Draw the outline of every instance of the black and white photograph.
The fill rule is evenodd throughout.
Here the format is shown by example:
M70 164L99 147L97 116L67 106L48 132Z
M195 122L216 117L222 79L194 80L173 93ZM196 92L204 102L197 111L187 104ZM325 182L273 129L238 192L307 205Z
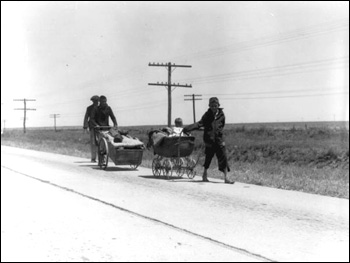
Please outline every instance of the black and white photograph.
M1 1L1 262L349 262L349 1Z

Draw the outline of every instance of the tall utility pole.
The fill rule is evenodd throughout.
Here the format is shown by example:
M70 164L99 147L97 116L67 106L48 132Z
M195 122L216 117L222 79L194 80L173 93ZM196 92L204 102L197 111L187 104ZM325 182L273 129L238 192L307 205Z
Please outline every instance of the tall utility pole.
M23 101L24 103L24 108L17 108L13 110L22 110L24 111L23 126L23 130L25 134L26 132L26 111L29 110L34 110L34 111L37 109L27 108L26 106L26 102L29 101L37 101L34 99L27 99L23 98L25 99L15 99L12 101Z
M192 88L192 86L190 85L184 84L186 85L174 84L176 83L171 84L171 74L173 70L179 67L191 68L193 66L187 65L179 65L171 64L171 62L168 63L149 63L149 66L155 66L166 67L166 68L168 72L168 82L163 84L163 83L156 82L158 83L148 83L148 85L159 86L166 86L168 89L168 125L170 128L171 124L171 116L172 102L171 97L172 87L177 87Z
M60 114L52 114L51 113L50 118L54 118L54 126L55 132L57 132L56 127L56 118L59 118L60 116Z
M197 98L195 97L200 97L203 95L199 95L194 94L190 95L183 95L186 97L193 97L190 99L186 99L186 98L183 100L188 101L192 101L193 103L193 116L194 122L196 122L195 111L195 101L198 100L202 100L202 98Z

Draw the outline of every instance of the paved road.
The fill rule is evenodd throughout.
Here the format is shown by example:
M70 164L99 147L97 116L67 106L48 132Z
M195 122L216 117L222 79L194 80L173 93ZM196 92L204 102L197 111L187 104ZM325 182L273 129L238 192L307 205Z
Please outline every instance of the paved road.
M210 183L201 183L197 177L193 180L183 179L166 180L154 178L150 169L142 168L132 171L126 167L116 167L112 164L106 172L80 158L1 146L1 225L2 261L18 260L67 261L318 261L349 261L349 200L275 189L238 183L231 185L223 184L221 180L216 180Z

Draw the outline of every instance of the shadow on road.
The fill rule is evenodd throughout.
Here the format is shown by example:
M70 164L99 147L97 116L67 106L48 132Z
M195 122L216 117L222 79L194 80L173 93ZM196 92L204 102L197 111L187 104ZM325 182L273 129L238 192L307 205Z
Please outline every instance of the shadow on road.
M204 182L200 179L196 180L192 179L193 180L189 179L186 181L173 181L171 182L178 183L182 183L186 182L191 183L195 183L210 184L221 184L221 182L213 182L215 181ZM183 178L186 179L188 178Z
M92 164L80 165L78 166L81 167L90 167L92 169L96 170L100 170L108 172L112 172L123 171L127 172L138 171L138 169L128 168L118 167L114 166L108 167L104 170L99 167L97 163L90 163ZM78 161L77 163L79 163ZM83 163L82 161L81 163Z
M147 179L156 179L169 180L167 181L174 180L183 180L188 178L174 177L161 176L147 175L141 175L138 177L141 177Z
M94 166L96 167L92 167L92 169L100 170L108 172L114 172L121 171L130 172L134 172L138 170L138 169L127 168L115 167L108 167L104 170L99 167L100 166Z
M221 182L216 182L212 181L208 182L204 182L200 179L194 180L196 179L190 179L186 177L171 177L163 176L145 175L141 175L137 177L141 177L147 179L152 179L163 180L174 183L203 183L203 184L208 183L212 183L216 184Z
M92 164L83 165L79 165L79 167L99 167L97 165L92 163Z

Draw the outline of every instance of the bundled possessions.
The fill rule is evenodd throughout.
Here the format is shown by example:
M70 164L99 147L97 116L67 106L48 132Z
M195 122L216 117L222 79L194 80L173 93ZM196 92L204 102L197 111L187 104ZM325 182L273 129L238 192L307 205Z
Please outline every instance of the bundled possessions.
M160 131L165 134L168 135L172 134L173 130L172 132L172 128L168 127L163 127L163 129L162 127Z
M118 130L119 129L112 127L114 128L111 128L108 132L108 134L112 136L113 138L113 142L119 143L117 142L122 142L123 138L121 134Z
M121 148L121 147L125 148L134 149L143 149L144 147L144 143L139 140L138 138L129 136L127 131L121 131L115 128L111 128L108 132L103 133L105 138L115 147Z
M195 137L186 135L182 136L182 132L180 136L172 136L166 132L164 132L162 128L161 130L153 130L148 133L149 140L146 147L150 150L152 146L154 153L164 157L171 157L188 156L193 150Z
M125 130L118 130L118 132L122 135L123 135L127 136L129 132Z
M164 138L165 137L169 136L169 133L165 132L161 130L154 130L149 133L149 142L152 142L152 145L150 146L155 146L161 144L161 143Z
M182 128L180 127L175 127L171 128L167 127L165 127L158 130L153 130L148 133L149 141L147 145L147 148L160 146L165 138L168 137L187 137L191 136L190 134L186 134L182 132Z

